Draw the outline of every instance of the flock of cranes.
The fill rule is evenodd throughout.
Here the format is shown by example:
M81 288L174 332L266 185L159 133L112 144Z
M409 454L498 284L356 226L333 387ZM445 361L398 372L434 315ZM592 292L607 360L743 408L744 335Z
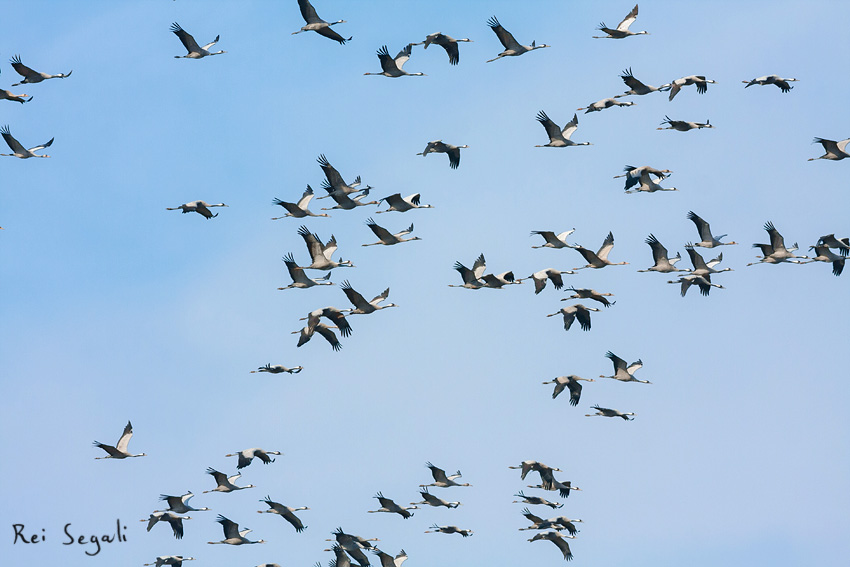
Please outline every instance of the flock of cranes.
M500 289L532 279L535 295L550 287L572 293L559 301L588 300L602 305L603 309L573 302L546 317L562 316L564 331L569 331L576 320L582 331L591 331L591 312L599 313L615 305L610 292L565 285L565 275L574 275L580 270L625 265L630 262L608 260L614 246L614 233L610 230L597 251L569 241L575 230L535 230L530 233L544 240L531 249L576 250L586 263L568 270L545 268L523 278L515 278L513 270L488 274L483 252L468 268L458 260L454 265L463 282L449 286L476 290L485 288ZM717 269L724 255L706 261L695 249L738 244L734 241L724 242L725 234L714 236L708 222L690 210L685 217L694 223L700 240L684 245L693 269L676 268L682 253L673 257L652 233L645 239L652 252L653 265L638 272L684 273L670 284L680 284L682 297L695 284L703 295L723 287L710 279L732 268ZM307 343L318 332L335 352L343 348L337 333L345 339L354 332L347 316L372 314L398 305L387 303L389 287L368 302L346 279L339 286L352 308L321 307L306 314L304 328L291 332L298 335L297 348ZM352 261L336 256L339 244L333 234L325 242L305 224L296 229L307 247L310 261L299 265L291 251L282 257L292 283L278 290L332 286L331 270L356 267ZM434 207L421 202L421 195L395 193L377 200L365 201L373 187L363 186L359 176L349 185L324 155L317 159L326 177L321 187L337 205L320 209L350 211L363 206L376 206L375 213L403 212ZM841 275L850 246L850 239L824 235L811 248L816 256L797 256L798 244L786 248L783 237L770 221L763 225L769 236L770 244L752 244L762 252L755 263L831 263L834 275ZM470 487L469 483L460 483L461 471L451 474L428 462L434 482L419 485L421 501L402 506L379 491L375 496L381 508L365 512L395 514L409 520L420 507L457 509L462 502L445 500L429 492L429 488ZM617 99L666 91L671 102L683 87L692 85L703 95L714 81L700 75L685 76L656 88L635 78L630 67L620 75L630 90L576 109L591 113L614 107L636 106L634 102ZM403 549L393 557L362 538L339 530L334 532L333 567L344 567L354 561L361 567L370 565L366 550L378 557L383 567L399 567L409 557ZM385 45L377 51L382 71L363 75L381 75L393 78L426 75L404 71L414 46L435 44L444 48L452 66L460 63L459 43L472 41L436 33L428 35L424 42L408 44L393 58ZM567 539L576 539L580 520L561 516L545 519L524 508L521 514L532 523L518 530L540 530L529 542L550 540L567 560L574 558ZM158 523L168 523L176 540L184 537L184 514L211 510L189 506L192 491L179 496L161 495L169 509L153 511L145 521L149 532ZM651 193L679 189L660 185L673 171L646 166L628 166L624 167L625 193ZM535 118L545 129L550 143L534 147L565 147L592 144L570 140L578 127L577 113L562 129L541 109ZM558 469L527 460L520 467L523 479L532 471L540 473L541 483L528 487L557 492L564 498L581 489L553 476ZM343 37L330 27L346 21L324 22L308 0L297 0L306 25L291 34L313 31L342 45L353 39ZM327 213L313 213L308 207L316 195L310 184L295 203L276 198L272 202L287 212L271 220L332 216ZM488 63L504 57L521 55L550 45L522 45L493 17L486 21L505 49ZM389 246L422 239L413 235L414 225L394 233L369 218L364 222L379 240L361 246ZM578 406L582 396L582 383L596 380L567 374L542 383L553 386L552 399L569 390L569 405ZM199 59L228 52L209 50L219 42L219 36L202 47L176 22L171 28L188 52L175 58ZM247 538L250 529L240 529L240 524L220 514L217 519L225 538L208 544L245 545L267 543ZM605 355L615 367L612 375L598 375L621 382L652 383L634 376L643 365L640 359L630 364L609 350ZM298 534L308 528L295 513L309 507L291 507L266 497L262 501L269 507L256 512L280 515ZM236 484L242 473L230 475L210 467L206 471L217 485L203 493L231 493L256 487ZM128 452L133 426L128 422L116 446L93 442L108 454L97 459L119 459L147 456ZM267 465L283 453L254 447L225 455L237 458L237 471L249 466L255 458ZM650 33L629 31L638 14L637 4L615 29L601 24L598 29L607 35L593 38L619 39ZM0 155L22 158L51 157L34 153L50 146L54 140L25 150L5 125L0 132L13 153ZM453 170L460 166L460 150L470 147L433 140L418 154L445 153ZM69 77L72 73L52 75L33 71L16 56L11 65L24 79L13 86ZM200 213L207 221L219 216L210 209L229 205L198 200L165 209ZM815 138L827 153L815 159L840 160L850 155L845 149L850 140L837 141ZM744 82L748 86L773 84L788 94L795 79L770 75ZM665 115L666 129L681 131L714 127L707 119L705 123L674 120ZM564 505L518 491L516 503L559 509ZM472 529L434 523L425 533L460 534L464 539L474 535ZM297 374L305 368L268 363L250 373ZM586 416L618 417L631 422L636 414L596 405L590 407L597 412ZM145 565L179 565L196 558L165 554ZM24 103L29 95L15 95L0 89L0 99ZM327 271L323 277L310 278L306 270ZM384 203L387 210L376 210Z

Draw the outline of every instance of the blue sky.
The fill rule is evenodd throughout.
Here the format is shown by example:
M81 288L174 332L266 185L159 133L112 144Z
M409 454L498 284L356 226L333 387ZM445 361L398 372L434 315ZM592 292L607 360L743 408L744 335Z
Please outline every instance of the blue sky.
M716 565L720 560L800 567L846 557L848 448L844 414L849 398L840 346L848 315L847 274L834 278L827 264L749 266L769 220L804 253L823 234L847 235L846 162L806 161L823 153L812 137L840 140L850 135L841 40L850 9L845 3L751 2L642 2L634 29L652 33L620 41L591 39L600 20L615 27L632 3L539 1L530 9L515 2L315 2L317 12L353 41L342 46L312 33L289 35L303 25L296 2L177 2L11 2L0 47L0 87L35 97L25 105L0 100L4 123L27 148L55 137L46 160L4 158L0 208L0 374L4 379L0 435L6 481L0 493L2 553L12 564L141 565L168 553L196 557L198 566L327 564L324 539L338 526L410 555L407 565L536 562L555 565L563 560L551 543L530 543L514 492L556 497L527 487L508 466L533 458L564 470L557 476L581 487L559 512L585 521L571 546L578 565ZM566 276L568 285L613 292L618 304L593 316L590 333L544 316L566 305L551 285L535 296L529 283L497 291L448 288L461 280L451 265L486 255L488 270L526 276L542 268L572 269L585 263L574 250L532 250L531 230L571 230L570 241L596 250L610 230L616 238L611 260L630 264ZM307 262L300 224L326 239L335 234L340 254L358 267L333 270L331 281L347 280L368 299L389 287L396 309L350 319L354 331L336 354L319 337L297 349L298 318L325 305L350 306L339 287L276 291L289 282L281 256ZM419 193L434 209L374 216L394 233L414 223L419 242L362 248L375 239L364 223L375 207L331 212L332 218L269 220L283 212L272 199L297 200L308 183L321 194L320 153L349 181L360 174L375 198ZM653 263L645 238L651 232L674 254L697 237L689 209L741 244L703 252L735 270L713 279L727 288L681 298L667 275L636 273ZM637 105L581 115L574 139L594 145L553 150L534 117L541 109L563 126L581 106L628 90L617 75L629 66L639 79L656 86L696 73L718 81L702 96L688 86L670 103L664 94L627 98ZM458 510L423 509L410 518L368 513L378 491L402 504L420 500L417 486L431 481L425 461L462 474L472 488L432 489L442 498L464 502ZM589 383L577 409L540 383L565 374L593 377L611 372L607 351L645 363L637 376L654 384ZM416 48L405 69L427 77L363 77L381 69L375 52L384 44L392 54L436 31L475 40L461 45L459 66L450 66L440 47ZM190 491L212 512L195 512L180 542L162 525L146 533L140 520L161 506L157 496ZM236 472L228 453L255 446L284 452L272 465L251 464L240 480L258 488L216 495L206 467ZM618 175L625 164L671 169L678 192L624 195ZM486 22L493 14L523 45L535 40L553 47L485 64L502 50ZM109 533L120 517L129 538L87 558L84 545L65 546L64 525L77 535ZM196 61L173 58L186 52L169 28L172 22L229 53ZM91 440L114 444L128 419L136 431L129 448L149 456L121 461L100 460ZM221 537L218 512L251 529L266 546L208 546ZM272 515L255 516L265 496L293 506L308 506L301 535ZM66 79L10 88L19 78L7 61L15 54L39 72L74 74ZM415 156L433 139L469 146L455 171L443 155ZM214 220L164 209L197 199L228 204ZM788 95L771 86L745 88L741 81L772 73L800 79ZM593 404L637 412L634 422L584 418ZM664 118L711 122L717 128L690 132L656 131ZM39 545L12 544L15 523L48 537ZM473 529L473 538L422 533L433 523ZM249 374L266 363L304 366L298 375Z

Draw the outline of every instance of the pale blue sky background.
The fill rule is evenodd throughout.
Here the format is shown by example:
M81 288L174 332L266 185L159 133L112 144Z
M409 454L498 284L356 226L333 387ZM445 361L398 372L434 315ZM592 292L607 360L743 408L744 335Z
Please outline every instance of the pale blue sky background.
M327 564L324 539L338 526L410 555L407 565L562 564L552 543L532 543L512 494L528 485L507 467L532 458L557 467L580 488L560 512L585 521L571 546L578 565L763 564L797 566L841 562L847 555L848 391L842 348L848 314L847 274L836 279L827 264L749 267L768 221L804 250L825 233L847 236L847 162L805 161L824 152L813 136L841 140L849 135L845 54L850 6L842 2L641 2L635 29L653 34L619 41L591 39L600 20L614 27L633 5L628 2L482 2L315 1L318 14L355 39L344 47L312 33L289 35L304 24L294 2L9 2L0 47L0 88L19 80L7 60L16 54L36 70L73 76L9 89L35 96L27 105L0 101L2 121L27 148L56 136L47 160L4 159L0 199L0 372L5 386L0 415L4 481L0 501L0 553L10 565L140 565L166 553L195 556L199 567ZM413 223L420 242L368 249L371 206L304 223L324 239L337 236L340 254L358 267L333 271L370 299L389 286L397 309L350 319L354 331L336 354L319 338L296 350L298 317L326 305L349 307L339 287L276 291L289 282L281 256L308 260L296 220L274 221L273 197L295 201L309 182L318 192L323 175L315 159L322 152L348 181L361 174L375 197L419 192L435 209L374 217L394 233ZM617 240L610 259L631 264L568 276L568 284L616 293L617 305L593 316L593 330L563 332L561 319L544 317L565 305L551 285L536 297L528 284L499 291L450 289L461 280L451 265L485 254L489 271L526 275L546 267L569 269L585 264L573 250L533 250L529 231L573 229L572 241L596 249L610 230ZM728 288L681 298L667 275L635 273L653 263L645 238L653 232L673 254L698 236L687 211L693 210L741 245L720 248L731 271L714 279ZM593 141L590 147L549 149L535 114L543 109L562 126L579 107L627 90L617 75L628 66L643 81L656 86L693 73L717 80L703 96L688 86L670 103L663 94L628 98L637 106L581 115L575 141ZM410 520L374 513L377 490L403 504L420 500L417 485L431 482L426 460L463 475L474 487L432 491L462 507L418 510ZM460 65L452 68L440 47L416 48L405 69L429 76L393 79L361 76L381 69L375 51L385 44L392 54L435 31L475 40L461 46ZM578 409L540 383L566 373L589 377L611 373L605 351L645 363L637 376L654 384L587 383ZM239 480L259 487L238 493L200 495L215 485L204 469L236 470L226 453L254 446L286 453L270 466L253 463ZM156 497L192 489L198 508L180 542L162 525L147 533L139 521L161 505ZM625 163L672 169L676 193L624 195L618 175ZM64 524L76 534L108 533L118 517L129 527L128 540L87 558L83 546L64 546ZM523 45L535 40L553 47L487 64L502 48L485 21L494 14ZM128 418L136 428L130 449L150 456L122 461L98 460L92 439L114 444ZM176 20L203 45L220 33L223 55L192 62L168 27ZM217 512L253 529L266 546L208 546L222 537ZM255 515L264 496L294 506L308 506L301 535L279 518ZM469 145L456 172L442 155L415 156L435 139ZM230 204L213 221L164 209L197 199ZM741 81L772 73L801 79L788 95L771 86L744 89ZM711 122L717 128L685 133L655 130L664 117ZM592 404L637 412L635 422L584 418ZM49 536L38 546L12 545L14 522ZM248 373L267 363L305 366L298 376ZM423 533L432 523L474 529L473 538Z

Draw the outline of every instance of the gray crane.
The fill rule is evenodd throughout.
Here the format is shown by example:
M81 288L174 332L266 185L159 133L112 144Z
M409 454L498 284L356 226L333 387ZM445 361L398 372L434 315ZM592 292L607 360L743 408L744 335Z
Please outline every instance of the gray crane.
M621 262L615 263L608 260L608 256L614 245L614 240L613 233L609 231L609 233L598 251L594 252L579 245L573 248L582 255L588 263L584 266L573 269L575 270L589 268L598 269L613 265L625 265L629 262Z
M52 138L46 143L27 149L25 148L12 136L8 124L0 128L0 133L9 147L14 152L11 154L0 154L0 156L15 157L25 159L34 157L43 158L49 158L49 155L43 155L35 154L34 152L48 147L53 144L54 138Z
M298 218L302 218L307 216L316 217L330 217L327 213L318 214L311 212L308 208L309 202L314 198L314 193L309 184L301 198L295 203L287 202L277 198L273 199L273 204L285 208L288 212L281 217L272 218L271 220L278 220L289 217Z
M228 477L226 474L209 467L208 466L206 473L213 476L217 484L216 488L202 492L204 493L217 492L228 493L233 491L246 489L255 487L253 485L238 486L233 483L241 476L241 472Z
M628 365L625 360L615 355L612 351L608 351L605 356L612 361L614 368L614 374L609 376L603 375L598 376L601 378L608 378L615 379L622 382L636 382L650 384L652 382L645 380L640 380L634 377L633 373L642 367L643 363L640 359Z
M404 507L397 504L391 499L384 497L382 493L378 492L374 498L378 499L382 507L377 510L368 510L369 513L385 512L390 513L397 513L405 519L407 519L415 515L407 510L418 509L418 506L414 505L408 507Z
M615 29L607 28L603 21L596 30L604 32L607 36L593 36L593 38L602 39L622 39L630 36L641 35L649 35L649 32L645 31L634 32L629 30L629 28L635 21L638 14L638 6L637 4L617 26Z
M442 142L442 140L436 140L428 143L424 151L416 154L425 157L430 153L444 153L448 155L451 169L456 169L459 167L460 159L460 149L470 147L467 145L458 146Z
M585 306L582 304L574 304L566 307L562 308L557 312L547 315L547 317L556 316L560 314L563 315L564 327L565 331L569 330L576 319L579 321L580 326L583 331L589 331L591 328L591 322L590 311L600 311L599 309Z
M211 207L227 207L229 206L223 203L213 204L209 204L202 200L197 200L171 208L166 208L166 210L181 210L183 214L191 212L196 212L208 220L217 217L219 213L213 214L210 210Z
M291 524L298 533L302 532L308 526L304 526L302 522L294 513L296 511L309 510L309 507L300 507L292 508L271 500L269 496L264 499L260 500L260 502L264 502L269 506L269 510L262 510L257 513L267 513L278 514L285 520Z
M460 39L456 39L439 32L437 33L429 34L426 38L425 42L420 43L420 44L424 43L424 49L427 49L430 44L438 45L444 48L449 58L450 64L455 65L459 64L459 55L458 42L472 42L473 40L466 38Z
M749 81L741 81L746 84L745 88L755 85L775 85L780 89L782 93L788 93L794 87L788 84L790 82L799 81L795 78L783 78L776 75L770 75L766 76L762 76Z
M267 451L261 448L255 447L242 450L234 453L226 454L225 457L238 456L237 469L241 469L250 465L255 457L259 459L263 464L267 465L276 460L268 455L274 455L279 456L283 454L279 451Z
M571 135L574 133L578 126L577 114L575 114L572 120L561 129L558 125L551 120L545 112L541 110L537 114L536 119L544 127L549 138L549 143L542 145L537 145L534 147L564 147L586 145L593 145L589 142L584 142L578 143L571 140Z
M725 234L716 237L712 235L709 223L707 222L692 211L689 211L687 215L688 219L694 222L702 241L694 243L695 246L710 248L723 245L736 245L736 242L721 242L720 239L728 235Z
M338 42L342 45L351 40L353 36L346 39L331 28L331 26L342 23L346 23L346 20L338 20L334 22L327 22L320 18L315 9L308 0L297 0L301 14L307 25L303 26L300 30L291 33L293 35L309 31L314 31L322 36Z
M258 544L267 543L263 540L252 541L244 537L252 530L248 529L239 530L239 525L220 514L216 521L222 525L225 539L217 542L206 542L209 544L227 544L231 545Z
M390 233L386 228L379 226L370 216L365 223L379 239L379 242L364 244L361 246L388 245L394 245L399 243L420 240L420 237L402 238L410 233L415 229L412 223L410 227L397 233Z
M94 441L93 446L103 449L109 455L102 457L96 457L96 459L106 459L110 458L117 459L122 459L130 457L137 457L146 456L146 453L134 454L128 453L128 444L133 435L133 429L130 421L128 421L115 447L113 446Z
M632 412L624 413L615 409L605 408L595 405L591 408L597 410L597 413L593 414L586 414L585 416L589 417L593 416L614 417L619 417L627 421L633 420L634 418L628 416L635 416L636 414Z
M73 73L70 71L66 74L62 73L53 75L35 71L22 63L19 55L15 55L11 60L12 66L17 73L25 78L18 83L13 84L12 86L18 86L24 84L30 84L39 83L45 80L55 78L67 78Z
M703 95L707 90L707 86L709 83L716 84L716 81L708 79L704 76L691 75L677 79L668 84L662 85L661 89L665 87L670 90L668 100L671 101L681 89L682 87L690 85L695 85L698 93Z
M178 23L174 22L170 29L180 40L183 45L187 50L188 54L180 56L173 56L177 58L199 59L204 57L227 53L222 50L215 52L211 52L208 50L219 41L220 37L219 35L211 42L201 47L197 43L192 35L186 32Z
M579 402L582 390L582 386L579 381L595 382L595 379L588 379L573 375L555 377L552 381L543 382L543 384L556 384L552 396L553 400L566 389L569 389L570 395L570 404L576 407Z
M661 273L680 272L684 272L688 270L675 268L675 263L682 259L679 252L676 257L672 259L668 259L668 251L653 234L650 234L645 241L651 248L653 256L654 265L647 269L643 270L638 270L638 272L648 272L652 271Z
M545 44L537 45L534 40L529 46L519 44L510 32L503 28L496 17L492 16L487 22L498 38L505 49L496 58L486 61L491 62L506 56L518 56L533 50L550 47L551 46Z
M411 73L403 70L403 66L410 58L414 43L410 43L397 54L394 58L389 55L386 45L382 46L377 53L383 71L379 73L364 73L364 75L381 75L392 78L396 78L404 76L425 76L423 72Z

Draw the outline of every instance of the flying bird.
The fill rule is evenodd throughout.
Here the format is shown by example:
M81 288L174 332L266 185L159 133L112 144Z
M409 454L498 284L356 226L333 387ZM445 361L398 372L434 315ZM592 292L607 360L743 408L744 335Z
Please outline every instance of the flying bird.
M482 252L474 263L471 270L457 260L453 268L460 273L464 283L460 285L449 284L449 287L463 287L469 289L479 289L483 287L485 283L479 279L483 276L486 269L486 261Z
M70 71L66 74L58 74L52 75L35 71L22 63L19 55L15 55L11 60L12 66L18 74L24 77L24 79L18 83L13 84L12 86L18 86L24 84L29 84L38 83L48 79L57 78L65 78L70 76L73 71Z
M439 526L435 524L431 526L430 530L427 530L423 533L441 533L450 534L457 533L461 535L465 538L473 535L473 531L468 529L462 529L455 526Z
M423 488L420 493L424 500L420 502L412 502L411 505L425 504L436 507L456 508L462 504L459 502L448 502L429 493L427 488Z
M299 9L303 18L307 24L298 31L292 33L292 35L308 31L314 31L319 34L332 40L336 41L342 45L351 40L353 36L348 38L344 38L330 27L336 24L347 22L344 20L340 20L333 22L327 22L320 18L314 8L308 0L298 0Z
M337 169L332 166L324 154L320 154L317 160L326 177L326 182L321 186L330 194L318 198L321 199L336 196L342 196L357 192L366 191L368 189L359 189L361 182L360 176L357 176L354 183L348 184L344 181Z
M611 360L614 367L614 375L609 376L601 375L598 377L615 379L624 382L637 382L651 384L651 382L644 380L640 380L634 377L633 373L642 367L643 363L640 359L632 363L627 365L626 361L617 356L613 352L608 351L605 356Z
M427 461L426 467L430 469L435 482L427 485L418 485L421 487L427 487L432 486L444 488L455 486L472 486L467 483L460 484L455 482L455 479L459 478L463 475L458 471L452 475L447 476L444 470L439 468Z
M457 169L460 162L460 148L468 148L468 145L457 146L445 143L440 140L436 140L428 143L424 151L416 154L424 157L431 153L446 153L449 159L451 169Z
M679 252L675 258L669 259L667 250L653 234L650 234L645 241L651 248L655 264L649 268L644 270L638 270L638 272L647 272L652 271L661 273L680 272L688 271L687 270L675 268L675 263L682 259Z
M724 245L736 245L736 242L722 242L719 240L727 235L725 234L714 237L711 232L709 223L707 222L692 211L689 211L687 215L688 219L694 222L698 231L701 241L694 243L694 246L709 248Z
M92 442L94 446L102 449L109 454L103 457L96 457L96 459L106 459L110 458L117 459L122 459L130 457L137 457L146 456L146 453L136 454L130 454L127 449L129 442L133 435L133 429L130 421L128 421L119 440L115 446L107 445L96 441Z
M573 248L574 246L566 242L566 238L573 233L577 229L573 228L573 229L566 231L556 235L553 231L532 231L530 235L539 235L543 237L545 241L544 245L536 246L532 246L533 249L546 247L551 248Z
M513 503L520 503L520 502L533 505L545 505L555 509L563 507L563 503L554 503L540 497L534 496L526 496L521 489L517 494L513 495L523 499L520 501L513 501Z
M278 451L266 451L260 448L249 448L238 452L225 455L227 457L238 456L237 469L241 469L249 466L255 457L261 460L266 465L276 460L272 458L268 455L282 455L282 453Z
M382 75L388 77L395 78L403 76L425 76L423 72L409 73L403 70L403 66L409 59L411 55L412 47L417 44L411 43L401 50L394 58L390 57L386 45L382 46L377 53L383 71L379 73L364 73L364 75Z
M323 244L317 235L309 231L306 226L302 225L298 230L298 234L302 236L312 260L310 265L302 268L307 269L330 270L337 267L355 267L350 260L343 261L341 257L338 262L333 261L332 256L338 248L336 238L332 235L327 243Z
M157 567L169 566L178 567L182 567L183 561L196 560L192 557L187 557L170 555L168 556L157 556L154 563L142 564L146 567L152 566Z
M236 486L238 485L233 484L237 479L241 477L241 473L238 473L229 477L225 474L210 467L208 467L206 473L214 477L217 484L216 488L202 492L205 493L209 493L214 491L226 493L251 488L255 485Z
M564 538L575 538L575 536L568 535L563 537L558 531L548 531L550 532L539 533L527 541L531 542L541 540L548 540L554 543L561 551L565 560L569 561L574 559L568 544Z
M634 77L631 68L623 71L620 77L630 89L630 90L622 94L613 96L614 98L618 98L630 95L645 95L654 92L660 92L670 88L666 86L658 87L647 85Z
M535 287L535 294L538 294L545 288L547 279L551 281L555 289L558 290L563 287L563 281L562 274L574 274L575 272L570 270L562 271L549 268L534 273L529 277L534 281Z
M573 142L570 138L579 125L576 113L572 120L568 123L562 129L550 119L546 113L542 110L537 113L536 118L544 127L549 138L549 143L542 145L537 145L534 147L563 147L585 145L591 145L590 141L581 143Z
M826 153L822 156L815 158L810 158L806 161L813 161L819 159L824 159L837 161L845 158L850 157L850 153L846 151L847 144L850 143L850 139L846 139L841 141L835 141L815 137L813 143L820 143L823 147Z
M710 82L715 85L716 81L708 79L704 76L697 76L693 75L674 80L674 81L661 87L668 89L670 93L668 99L670 102L683 87L689 85L695 85L698 93L703 95L707 90L707 86Z
M418 509L418 506L414 505L407 507L403 507L395 503L392 499L384 497L381 492L378 492L374 498L378 499L382 507L377 510L368 510L369 513L385 512L390 513L396 513L400 515L405 519L410 518L413 514L407 510Z
M361 246L388 245L393 245L404 242L419 240L421 240L421 237L404 238L402 237L410 233L414 230L414 226L412 223L410 227L397 233L391 233L386 229L377 224L372 218L368 218L366 224L379 239L379 242L364 244Z
M170 524L173 534L176 539L182 539L184 534L184 530L182 521L188 519L192 518L188 516L179 516L166 511L151 513L149 519L142 519L141 522L148 522L146 531L150 532L150 531L154 525L161 521Z
M543 384L556 384L551 398L555 399L562 392L566 389L569 389L570 395L570 404L576 407L580 400L582 388L582 386L578 381L584 381L593 382L596 380L583 378L573 375L569 375L565 376L560 376L555 378L551 381L543 382Z
M652 179L652 174L647 168L638 175L637 183L632 184L632 186L637 185L633 190L626 189L624 193L628 194L642 192L646 192L650 193L658 191L678 191L677 187L662 187L657 182ZM629 187L629 181L625 184Z
M260 502L264 502L269 506L268 510L257 511L260 513L271 513L279 515L293 526L298 533L302 532L308 526L304 526L300 519L294 514L295 511L306 510L310 509L307 507L292 508L271 500L269 496L264 499L260 500Z
M670 129L685 132L693 129L714 128L714 126L710 124L708 120L704 123L693 122L669 119L669 116L665 116L665 120L660 124L668 124L668 127L664 128L658 127L657 130Z
M346 279L340 286L348 299L355 308L343 310L351 315L358 314L369 314L382 309L398 306L394 303L390 303L385 305L380 304L388 298L390 288L385 289L382 293L371 300L367 302L363 296L354 289Z
M195 495L190 491L180 496L176 496L161 494L159 500L167 502L168 506L168 510L157 510L154 512L164 512L168 511L180 514L184 514L191 511L209 511L210 509L205 507L198 509L189 505L188 501Z
M596 253L579 245L574 247L585 259L589 263L584 266L576 268L574 270L589 268L593 268L598 269L613 265L624 265L629 263L624 261L623 262L615 263L608 260L608 256L614 245L614 240L613 233L610 231L602 245Z
M331 272L320 278L312 279L306 276L302 267L298 266L294 259L293 255L290 253L282 258L293 281L293 283L285 287L279 287L278 290L283 290L293 288L300 288L304 289L318 285L334 285L329 280Z
M293 374L301 372L304 368L302 366L298 366L291 368L286 367L282 365L271 365L270 363L266 365L255 370L250 371L250 373L258 373L265 372L274 374L283 373L288 373Z
M491 62L506 56L518 56L530 51L551 46L544 44L537 46L534 40L530 46L522 45L518 43L510 32L503 28L495 16L489 19L487 23L494 32L505 49L496 58L486 61Z
M429 204L420 204L420 194L418 193L402 198L400 193L396 193L394 194L383 198L378 202L386 202L389 206L388 210L380 211L376 211L377 214L395 211L403 213L413 209L429 208L433 208L433 206Z
M756 78L750 81L741 81L746 84L745 88L754 85L775 85L780 89L782 93L788 93L794 87L788 84L799 79L794 78L789 78L785 79L780 77L777 75L769 75Z
M602 293L592 289L584 288L577 288L571 287L566 289L574 292L574 294L560 301L566 301L570 299L590 299L601 303L606 308L616 303L616 301L612 302L605 298L615 295L611 293Z
M586 307L582 304L575 304L560 309L558 312L547 315L547 317L557 316L559 314L563 315L564 325L565 332L569 330L573 322L578 319L580 326L583 331L589 331L591 327L590 311L600 311L599 309Z
M302 218L307 216L316 217L330 217L327 213L316 214L308 210L308 204L314 198L314 193L309 184L307 188L297 203L292 203L283 201L277 198L274 199L273 204L278 205L284 208L288 211L283 217L275 217L270 220L279 220L287 217Z
M630 188L643 182L642 177L644 173L654 176L659 180L665 179L672 171L667 169L661 170L648 166L643 166L637 167L626 165L622 171L626 172L613 178L625 177L626 178L624 190L628 191Z
M459 55L458 42L472 42L472 40L467 38L459 39L455 39L441 33L435 33L427 36L424 45L424 49L427 49L430 44L438 45L444 48L449 58L450 64L455 65L459 64Z
M49 147L53 143L54 139L53 137L46 143L27 149L26 149L12 136L8 124L0 128L0 133L9 147L14 153L10 154L0 154L0 156L17 157L23 159L34 157L43 158L49 158L49 155L38 155L33 152Z
M592 36L595 38L622 39L629 36L640 35L649 35L649 32L645 31L633 32L628 29L634 22L638 14L638 6L637 4L617 26L615 29L608 28L604 23L600 24L597 30L606 33L606 36Z
M213 41L201 47L196 42L192 35L183 30L178 23L174 22L170 29L180 40L188 52L186 55L178 56L173 56L176 58L182 58L199 59L203 57L227 53L224 51L211 52L207 51L218 42L220 37L218 34Z
M595 405L591 408L597 410L597 413L593 414L586 414L587 417L593 416L614 417L619 417L627 421L633 420L633 417L628 416L635 416L635 413L624 413L619 411L615 409L603 408L597 405Z
M166 210L181 210L183 214L191 212L196 212L203 216L207 220L218 216L218 213L214 214L208 209L211 207L227 207L229 206L223 203L215 204L209 204L202 200L198 200L180 205L178 207L170 208L166 208Z
M585 110L585 113L600 111L615 106L634 106L636 103L628 101L624 102L615 101L616 97L613 98L606 98L592 103L587 107L578 108L577 110Z
M206 542L209 544L227 544L231 545L254 544L267 543L263 540L251 541L244 536L252 530L248 529L239 530L239 525L232 521L222 515L219 515L216 521L222 525L225 539L217 542Z
M541 471L541 479L542 481L540 485L528 485L529 488L538 488L553 491L557 490L562 498L567 498L572 490L576 490L580 491L581 489L575 486L569 481L562 482L557 480L550 473L545 476Z

